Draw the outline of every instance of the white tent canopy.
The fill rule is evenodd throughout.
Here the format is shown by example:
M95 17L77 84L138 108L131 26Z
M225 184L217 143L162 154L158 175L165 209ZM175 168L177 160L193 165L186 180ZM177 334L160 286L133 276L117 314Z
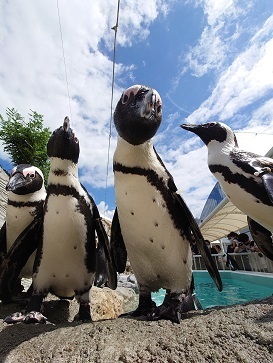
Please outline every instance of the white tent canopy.
M213 241L226 237L228 233L232 231L236 232L243 229L247 226L247 216L231 203L226 196L219 204L207 217L199 226L204 238Z

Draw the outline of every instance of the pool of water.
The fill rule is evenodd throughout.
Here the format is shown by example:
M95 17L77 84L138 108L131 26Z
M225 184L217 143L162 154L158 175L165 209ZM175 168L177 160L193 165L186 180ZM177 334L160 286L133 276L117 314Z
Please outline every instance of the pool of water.
M246 302L267 297L273 294L273 275L269 276L258 274L257 275L248 273L235 272L223 271L225 272L220 272L223 284L223 288L222 292L219 292L216 286L206 271L194 271L195 289L195 293L201 304L204 309L215 306L227 306ZM151 296L158 306L163 302L165 291L163 289Z

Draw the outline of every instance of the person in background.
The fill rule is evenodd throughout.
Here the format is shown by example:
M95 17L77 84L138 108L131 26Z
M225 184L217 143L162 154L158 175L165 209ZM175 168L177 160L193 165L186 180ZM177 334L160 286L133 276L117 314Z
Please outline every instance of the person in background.
M222 251L221 246L219 245L215 245L215 249L217 252L215 253L220 254L222 253Z
M236 252L234 251L237 246L237 241L238 235L237 233L232 231L227 236L227 237L230 242L230 243L227 248L227 256L226 267L229 269L234 271L235 270L239 269L239 267L236 261L233 257L228 254Z
M211 254L217 254L217 252L215 248L212 246L212 248L209 240L205 240L206 243L209 249Z
M194 255L198 255L199 253L196 241L193 235L192 236L191 246L192 254Z
M251 241L249 239L248 235L245 233L240 233L237 238L237 245L234 249L234 251L235 253L250 252L250 247Z
M260 252L259 248L257 246L253 240L250 240L248 234L244 233L242 233L238 235L238 240L239 244L242 243L246 248L247 252Z
M227 262L227 258L226 254L223 254L222 250L220 245L215 245L215 249L217 254L221 254L222 255L217 257L218 261L218 262L225 263Z
M237 241L238 235L236 232L230 232L227 236L227 237L230 242L230 243L227 248L227 253L234 253L234 249L235 249L237 245Z

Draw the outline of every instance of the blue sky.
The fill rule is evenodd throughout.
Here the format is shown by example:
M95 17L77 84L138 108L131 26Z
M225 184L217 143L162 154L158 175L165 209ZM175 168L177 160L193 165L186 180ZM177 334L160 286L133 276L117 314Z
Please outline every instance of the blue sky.
M263 154L273 146L273 0L141 0L137 1L121 0L117 41L114 96L114 107L124 90L134 84L145 84L154 88L160 93L163 101L163 122L154 140L156 148L175 180L177 187L195 216L199 217L208 196L216 181L207 168L207 150L200 140L179 127L182 122L201 123L214 120L227 123L236 131L240 147ZM0 113L4 116L6 107L15 107L26 119L30 108L44 115L45 123L52 131L60 125L67 114L72 120L72 126L80 141L80 179L97 202L102 213L111 218L115 207L115 198L113 185L112 158L116 146L117 136L113 123L110 148L110 166L106 186L106 172L109 134L112 66L114 33L112 29L116 22L117 0L106 0L58 1L60 13L70 101L68 99L57 6L57 0L49 2L38 0L25 2L15 0L0 2L0 41L1 51L0 74ZM13 167L0 145L0 163L9 170Z

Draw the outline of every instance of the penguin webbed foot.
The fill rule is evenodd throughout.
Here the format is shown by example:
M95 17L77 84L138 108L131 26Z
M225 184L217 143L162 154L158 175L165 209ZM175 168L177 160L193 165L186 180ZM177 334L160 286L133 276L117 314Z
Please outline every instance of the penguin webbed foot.
M145 316L150 313L156 308L156 304L155 303L151 298L151 293L144 293L140 292L139 299L139 303L137 309L131 312L120 315L123 316L130 316L134 317Z
M14 324L19 322L23 322L25 318L25 313L23 312L16 312L4 318L3 321L8 324Z
M73 320L76 321L80 321L83 323L87 323L92 322L90 307L89 301L84 303L80 303L79 310L79 311L75 316Z
M19 322L23 322L27 324L38 323L42 323L42 324L46 323L47 319L42 313L36 311L32 311L27 313L25 312L17 312L12 314L8 316L4 319L4 322L8 324L14 324Z
M29 312L25 315L24 323L28 324L37 323L43 324L46 323L47 319L41 312L33 311Z
M131 317L147 316L147 314L152 313L156 307L156 305L153 301L150 306L141 307L137 306L139 307L135 310L127 314L128 315L133 316Z
M194 298L192 294L187 292L185 293L166 293L165 299L161 305L155 308L152 312L147 315L147 319L151 321L161 320L162 319L171 321L179 324L182 318L183 314L191 310L196 310L196 304Z

